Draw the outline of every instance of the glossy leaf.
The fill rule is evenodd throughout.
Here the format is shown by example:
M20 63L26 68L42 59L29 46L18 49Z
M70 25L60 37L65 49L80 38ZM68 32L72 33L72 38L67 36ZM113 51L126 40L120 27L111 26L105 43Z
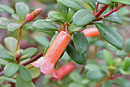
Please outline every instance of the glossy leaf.
M22 79L26 82L31 82L32 78L30 71L23 66L20 66L20 68L19 72Z
M9 53L6 49L0 48L0 58L1 58L8 61L13 61L14 60L12 56L11 57Z
M130 87L130 83L127 79L123 78L119 77L121 78L118 78L112 81L112 83L113 83L119 86L120 87Z
M81 83L82 79L82 78L78 72L72 72L69 76L71 80L72 80L77 83ZM76 76L77 79L75 79Z
M90 13L88 13L90 12L84 9L82 9L78 11L74 14L73 19L73 23L77 26L84 26L90 23L94 20L95 20L95 16L94 16Z
M116 2L128 5L130 5L130 0L111 0L112 2Z
M81 27L78 27L72 23L73 24L70 24L69 28L68 26L69 32L74 32L79 31L85 28Z
M15 73L16 75L16 73L19 69L19 65L14 63L10 63L6 65L4 69L4 75L8 77L10 77L14 75Z
M122 20L119 15L115 12L113 13L104 19L106 21L108 21L114 23L122 24Z
M7 39L6 37L4 41L6 46L11 53L15 54L16 47L17 41L15 38L11 37L7 37Z
M112 83L109 81L105 81L102 85L102 87L112 87Z
M123 39L118 32L117 32L111 27L104 24L96 24L96 26L99 31L104 39L111 44L117 48L121 50L123 48L124 44Z
M9 62L1 58L0 59L0 65L7 65L8 63Z
M71 83L67 86L70 87L84 87L84 85L76 83L72 82L74 83Z
M31 82L25 82L22 78L20 74L18 73L16 77L16 87L33 87Z
M51 23L47 22L46 22L43 20L38 20L34 22L32 26L35 28L36 28L37 31L56 31L57 29L57 27Z
M62 13L66 16L68 12L68 8L61 3L59 2L57 2L57 5L58 11Z
M25 4L22 2L18 2L17 4L16 2L15 9L16 7L16 12L20 19L20 21L24 21L26 16L29 12L29 7Z
M19 18L17 14L13 14L11 15L14 19L19 20Z
M74 0L56 0L61 3L67 7L71 8L75 10L79 10L81 8L77 3L76 4Z
M7 12L11 14L15 13L14 12L14 11L11 7L4 5L0 4L0 9L4 10L3 11L3 12Z
M75 32L74 35L73 39L75 48L77 52L81 55L86 53L88 49L88 43L87 39L83 33L81 32Z
M33 56L37 53L37 48L29 47L31 48L27 48L27 49L23 51L22 55L26 55L27 54L29 58Z
M0 29L7 29L7 25L10 23L8 19L4 17L0 17Z
M40 69L38 68L33 68L31 69L30 70L31 74L33 79L38 77L39 75L40 77L41 72L40 74Z
M98 80L104 77L106 75L104 73L97 69L93 70L89 70L87 73L87 78L91 80Z
M130 58L125 58L123 66L123 70L128 71L130 71Z
M21 24L14 23L10 23L10 25L9 23L7 27L8 31L14 31L20 28L21 26Z
M72 60L79 64L85 64L86 62L86 54L81 55L77 53L75 48L73 44L74 43L69 43L69 45L68 45L66 50L68 54L71 58ZM71 42L72 42L72 41L71 40Z
M112 54L107 50L103 50L104 57L105 61L106 62L108 66L112 66L114 58L113 60L113 58Z
M94 0L84 0L94 11L96 8L96 4Z
M107 4L107 5L111 4L111 0L97 0L99 4L100 3L103 4Z
M126 51L130 53L130 39L127 39L126 42Z
M38 36L34 36L34 38L37 42L43 46L47 47L49 44L49 40L43 35L36 35Z
M53 18L57 20L65 21L65 15L59 12L56 11L52 11L48 13L48 17Z

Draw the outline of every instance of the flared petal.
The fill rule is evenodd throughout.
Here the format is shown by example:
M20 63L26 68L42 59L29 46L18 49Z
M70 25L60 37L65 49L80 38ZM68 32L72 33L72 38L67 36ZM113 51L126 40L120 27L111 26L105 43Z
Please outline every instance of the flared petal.
M45 61L45 59L46 58L42 57L40 58L36 61L32 63L31 64L36 67L40 67Z

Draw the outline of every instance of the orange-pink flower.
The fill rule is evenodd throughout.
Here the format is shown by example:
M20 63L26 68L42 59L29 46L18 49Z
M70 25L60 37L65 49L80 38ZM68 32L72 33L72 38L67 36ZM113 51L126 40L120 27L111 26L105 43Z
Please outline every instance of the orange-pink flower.
M40 67L40 71L45 74L47 75L52 73L54 70L54 66L57 61L62 54L65 49L69 43L71 39L70 33L69 35L67 32L63 31L62 30L51 44L46 53L44 57L42 57L33 63L31 64L36 67Z
M52 77L50 79L54 81L61 80L63 78L71 72L76 68L75 64L73 62L69 62L69 63L56 70L52 73Z
M93 28L89 28L85 29L82 31L85 36L88 37L93 37L101 35L100 34L100 33L96 27L91 27Z

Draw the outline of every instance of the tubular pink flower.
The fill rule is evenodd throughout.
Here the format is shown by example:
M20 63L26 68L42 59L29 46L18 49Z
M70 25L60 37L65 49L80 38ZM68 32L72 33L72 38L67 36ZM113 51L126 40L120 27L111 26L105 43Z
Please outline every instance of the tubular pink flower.
M69 43L71 39L70 33L69 35L67 32L63 31L62 30L51 44L46 53L44 57L42 57L35 62L31 64L36 67L40 67L40 71L45 74L47 75L52 73L54 70L54 66L57 61L62 54L65 49Z

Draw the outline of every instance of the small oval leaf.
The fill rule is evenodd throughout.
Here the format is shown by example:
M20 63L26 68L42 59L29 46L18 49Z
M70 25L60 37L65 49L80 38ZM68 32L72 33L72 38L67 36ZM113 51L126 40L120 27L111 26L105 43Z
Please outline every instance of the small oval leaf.
M4 75L8 77L10 77L14 75L15 73L16 75L16 73L19 69L19 65L14 63L10 63L6 65L4 69Z

